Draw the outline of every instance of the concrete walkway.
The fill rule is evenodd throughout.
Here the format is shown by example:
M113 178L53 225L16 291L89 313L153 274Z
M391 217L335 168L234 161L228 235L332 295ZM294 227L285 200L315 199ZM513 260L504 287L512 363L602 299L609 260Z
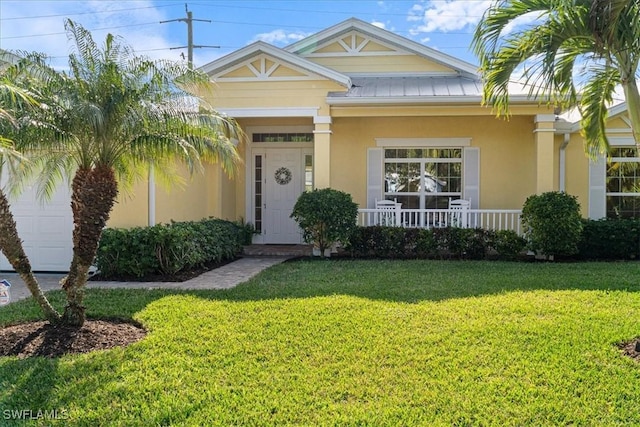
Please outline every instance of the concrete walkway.
M127 282L105 281L89 281L87 287L111 289L119 288L138 289L228 289L248 280L262 271L274 265L281 263L290 258L286 256L272 256L268 257L245 257L221 267L202 274L192 279L182 282ZM16 273L0 273L0 280L5 279L11 283L10 293L12 302L32 296L22 280ZM65 274L35 274L43 291L60 289L59 282Z

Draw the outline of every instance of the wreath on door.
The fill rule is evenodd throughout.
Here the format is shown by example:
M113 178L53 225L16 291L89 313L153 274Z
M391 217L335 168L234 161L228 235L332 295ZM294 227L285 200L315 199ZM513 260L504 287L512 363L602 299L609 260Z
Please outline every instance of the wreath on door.
M283 167L281 167L275 171L274 177L276 182L280 185L284 185L288 184L291 180L292 179L292 175L291 171L287 168Z

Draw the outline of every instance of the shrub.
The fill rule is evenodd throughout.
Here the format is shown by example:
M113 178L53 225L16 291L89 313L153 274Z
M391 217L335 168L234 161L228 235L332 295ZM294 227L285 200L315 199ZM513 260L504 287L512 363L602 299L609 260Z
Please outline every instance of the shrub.
M438 228L433 230L434 237L440 256L450 257L461 259L484 259L486 256L490 247L489 243L492 232L478 228L474 229L453 227L447 227L445 228Z
M174 222L170 224L161 224L150 227L137 227L129 229L114 229L108 228L103 231L96 258L96 266L103 277L131 276L138 277L160 274L170 275L237 257L241 253L244 230L232 222L216 219L206 219L196 222Z
M619 260L640 259L640 219L604 219L600 220L583 220L583 229L580 241L578 245L579 251L579 257L583 259L602 260Z
M523 252L527 244L527 240L520 236L515 232L511 230L502 230L494 232L490 245L496 252L499 258L509 260L515 259Z
M435 253L436 246L431 230L422 229L382 226L371 226L369 227L357 227L352 234L346 247L352 257L359 258L423 258L432 257Z
M563 192L547 192L542 194L529 196L524 204L522 214L522 221L530 248L534 251L540 251L547 256L568 256L578 253L578 245L582 229L582 222L580 214L580 207L575 196L569 195Z
M357 227L350 239L347 249L353 258L417 258L421 259L441 257L464 259L488 259L492 250L496 252L498 257L504 259L515 259L525 247L526 241L516 233L512 231L495 231L480 229L445 228L425 229L377 226Z
M295 205L291 216L299 225L302 229L305 242L314 244L320 251L321 255L336 242L346 243L356 226L357 212L358 207L349 194L329 188L325 188L302 193Z
M245 222L244 217L239 220L234 222L234 223L239 229L241 233L242 241L242 245L252 245L253 236L260 233L258 232L253 224L249 222Z

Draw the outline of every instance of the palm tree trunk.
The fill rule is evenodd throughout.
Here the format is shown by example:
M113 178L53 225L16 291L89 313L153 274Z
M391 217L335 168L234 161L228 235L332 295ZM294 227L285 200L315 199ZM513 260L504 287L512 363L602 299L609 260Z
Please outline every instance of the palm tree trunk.
M48 300L43 293L31 269L30 263L23 248L22 243L17 233L17 227L15 221L11 212L9 203L4 193L0 190L0 231L0 248L10 263L25 283L35 300L42 310L49 322L56 323L60 321L60 314L53 308Z
M84 292L88 278L88 272L94 260L102 231L108 219L118 193L117 184L113 170L109 167L99 166L89 170L79 170L72 184L72 203L74 214L74 253L68 276L62 281L63 287L67 295L67 304L61 320L66 324L80 327L85 321L85 308L83 304Z
M78 251L76 249L79 244L82 216L82 210L81 193L91 169L89 168L79 168L76 173L72 181L71 205L74 225L73 234L73 254L72 261L69 268L69 273L61 281L62 288L67 292L67 299L70 300L68 290L77 280L79 273L78 269L79 265L79 259L77 255ZM71 299L77 300L79 298L75 297ZM82 310L79 307L77 311ZM84 319L84 315L80 316Z

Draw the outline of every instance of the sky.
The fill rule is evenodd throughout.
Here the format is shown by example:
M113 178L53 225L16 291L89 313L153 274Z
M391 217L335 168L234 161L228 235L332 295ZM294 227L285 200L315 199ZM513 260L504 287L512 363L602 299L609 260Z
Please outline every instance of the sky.
M91 31L95 40L101 44L107 33L121 36L139 54L155 59L181 60L187 56L187 37L187 26L185 22L160 22L187 18L186 7L193 13L193 45L212 46L193 49L194 64L198 67L258 40L282 47L350 18L354 17L476 65L477 61L469 48L473 30L492 0L352 0L336 1L290 0L274 1L224 0L178 2L167 0L92 0L88 1L66 0L0 0L0 49L41 52L50 57L51 66L62 69L66 67L69 45L64 30L64 19L69 18Z

